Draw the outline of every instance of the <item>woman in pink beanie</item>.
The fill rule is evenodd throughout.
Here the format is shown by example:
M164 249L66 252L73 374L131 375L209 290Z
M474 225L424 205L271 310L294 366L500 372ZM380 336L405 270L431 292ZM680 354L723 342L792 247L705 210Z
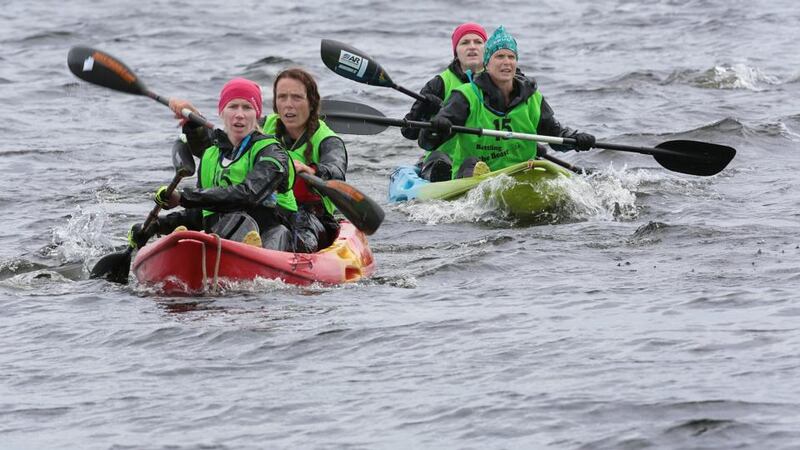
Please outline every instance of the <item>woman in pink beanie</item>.
M159 218L155 226L149 228L153 233L166 234L181 225L191 229L215 233L226 239L233 239L279 251L295 251L293 235L290 229L297 206L292 190L295 174L294 167L287 152L277 140L260 132L259 121L262 115L262 94L258 83L242 78L234 78L223 86L219 95L218 110L224 130L211 130L191 122L183 123L183 133L193 154L200 158L196 188L185 188L181 191L176 190L168 197L164 197L164 186L156 192L155 201L165 210L181 205L185 209ZM140 247L150 238L134 227L129 235L132 246ZM187 101L171 100L169 104L179 118L180 109L187 108L197 112Z
M477 23L467 22L456 27L451 36L451 41L454 58L447 68L427 82L420 92L426 101L415 101L405 119L413 121L427 121L437 113L443 103L447 99L454 88L469 81L466 72L470 71L475 75L483 70L483 60L484 46L487 39L487 34L483 27ZM422 178L431 181L442 181L450 179L452 150L445 145L434 152L426 152L417 163ZM400 133L408 139L417 140L421 130L414 128L403 128Z
M325 180L338 180L345 181L348 159L344 142L319 118L321 99L317 84L312 75L304 69L295 67L283 70L276 75L273 85L272 113L267 112L257 125L262 133L275 138L289 153L296 173L306 172ZM313 189L301 178L297 178L293 186L293 191L297 206L291 220L295 252L312 253L329 246L338 236L340 225L334 216L336 209L332 200ZM171 106L177 112L184 108L197 112L189 102L182 100L171 100ZM235 97L242 88L231 86L230 92L221 94L219 106L221 112L227 97ZM203 149L212 143L191 139L192 150ZM261 114L260 96L258 106L252 106ZM251 96L239 93L240 97L247 98Z

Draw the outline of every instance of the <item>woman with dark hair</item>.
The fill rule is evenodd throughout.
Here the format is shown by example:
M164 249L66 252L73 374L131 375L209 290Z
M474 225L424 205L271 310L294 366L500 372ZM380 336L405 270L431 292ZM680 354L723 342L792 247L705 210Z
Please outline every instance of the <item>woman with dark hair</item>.
M306 172L325 180L336 180L345 181L348 160L344 142L323 121L319 120L320 106L320 95L314 78L305 70L298 68L289 68L279 73L273 84L273 113L267 117L262 130L266 135L274 135L283 145L292 157L296 172ZM338 236L339 225L334 217L335 207L329 198L318 193L301 178L297 178L294 187L294 193L298 203L298 211L295 215L294 229L297 235L297 241L306 251L313 252L329 246Z

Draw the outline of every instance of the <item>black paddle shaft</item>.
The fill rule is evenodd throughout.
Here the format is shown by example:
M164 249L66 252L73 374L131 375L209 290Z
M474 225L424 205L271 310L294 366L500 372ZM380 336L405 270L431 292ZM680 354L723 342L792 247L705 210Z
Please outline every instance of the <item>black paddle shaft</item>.
M169 98L160 95L148 89L132 70L119 60L107 53L90 47L76 46L71 48L68 54L68 67L75 76L88 82L121 92L149 97L164 105L169 106ZM188 118L203 123L205 119L190 112Z

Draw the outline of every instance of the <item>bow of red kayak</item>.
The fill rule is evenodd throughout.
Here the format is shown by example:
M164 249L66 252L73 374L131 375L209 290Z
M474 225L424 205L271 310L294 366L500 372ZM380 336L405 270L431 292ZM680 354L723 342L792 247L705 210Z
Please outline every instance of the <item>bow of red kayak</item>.
M334 244L323 250L314 254L285 252L260 248L238 242L222 239L215 235L196 231L179 231L163 237L139 251L133 263L133 272L140 284L151 285L168 294L193 294L216 288L227 282L250 281L260 278L280 280L288 284L305 285L316 283L332 285L357 281L372 274L375 268L374 259L365 235L348 222L341 222L341 230Z

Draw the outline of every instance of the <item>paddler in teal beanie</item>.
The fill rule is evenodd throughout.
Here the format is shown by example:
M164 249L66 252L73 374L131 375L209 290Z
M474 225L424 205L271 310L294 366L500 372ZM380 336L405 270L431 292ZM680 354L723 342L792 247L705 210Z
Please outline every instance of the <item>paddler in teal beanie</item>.
M518 60L519 56L517 44L515 38L505 31L504 27L502 25L497 28L487 42L485 46L483 62L484 66L488 65L491 56L498 51L504 49L510 50L514 55L515 59Z
M495 171L514 164L537 158L537 142L511 139L499 140L493 137L451 132L451 127L455 125L571 138L577 141L575 147L560 145L551 145L558 151L576 150L580 151L589 150L596 143L593 135L561 126L554 116L553 111L537 88L536 81L517 72L518 48L516 39L500 25L486 42L484 54L485 71L473 77L470 82L455 88L447 102L431 120L433 127L420 133L420 145L426 149L434 149L451 140L456 140L458 150L453 158L453 178L471 177L475 169L481 172L488 170Z

